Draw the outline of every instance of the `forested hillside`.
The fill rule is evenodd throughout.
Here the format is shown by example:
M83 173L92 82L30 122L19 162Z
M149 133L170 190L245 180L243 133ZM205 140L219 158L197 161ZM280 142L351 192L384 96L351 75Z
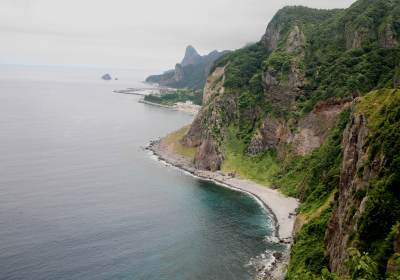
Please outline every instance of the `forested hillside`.
M203 106L183 140L186 146L196 148L201 157L195 157L195 164L198 169L231 171L236 170L242 177L279 190L286 195L299 198L302 203L297 212L289 269L291 277L301 269L306 269L318 277L324 267L341 276L354 272L354 266L346 266L346 260L350 254L349 247L367 253L378 269L371 272L372 278L387 277L396 272L398 252L393 243L399 242L400 202L400 129L400 89L395 88L400 82L400 0L359 0L347 9L320 10L299 6L286 7L278 11L268 26L260 42L245 48L222 55L213 63L204 89ZM359 261L366 259L355 253Z

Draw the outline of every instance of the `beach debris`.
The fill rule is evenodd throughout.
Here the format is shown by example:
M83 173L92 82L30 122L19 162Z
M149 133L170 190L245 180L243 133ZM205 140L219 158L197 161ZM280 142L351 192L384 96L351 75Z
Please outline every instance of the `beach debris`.
M291 244L292 240L293 239L289 236L288 236L281 238L269 236L268 236L263 240L265 241L277 244Z
M289 212L288 218L295 218L297 214L295 211L293 212Z
M231 176L233 178L238 177L238 175L236 171L236 170L231 171L233 172L228 173L228 176Z

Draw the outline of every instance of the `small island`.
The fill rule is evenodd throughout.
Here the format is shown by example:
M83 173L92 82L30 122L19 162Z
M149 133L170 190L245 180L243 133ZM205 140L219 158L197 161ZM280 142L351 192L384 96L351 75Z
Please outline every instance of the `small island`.
M111 80L111 78L109 74L108 73L104 75L103 75L101 79L106 80Z

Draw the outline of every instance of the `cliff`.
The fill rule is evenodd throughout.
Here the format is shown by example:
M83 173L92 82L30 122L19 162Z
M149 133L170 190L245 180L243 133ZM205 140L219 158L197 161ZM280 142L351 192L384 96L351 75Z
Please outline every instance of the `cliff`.
M293 233L294 238L289 269L291 274L303 268L319 275L326 266L339 275L346 274L345 261L348 257L350 246L369 254L378 265L378 275L384 276L391 256L400 214L399 189L393 186L400 185L396 169L398 140L396 129L399 123L397 104L400 91L393 90L399 83L398 67L400 60L399 36L400 32L400 1L359 0L347 9L319 10L298 6L286 7L278 11L268 26L259 43L222 55L212 64L203 92L203 106L189 130L182 138L183 145L197 149L194 163L197 169L231 172L235 170L242 177L276 189L286 195L299 198L302 204L299 208Z

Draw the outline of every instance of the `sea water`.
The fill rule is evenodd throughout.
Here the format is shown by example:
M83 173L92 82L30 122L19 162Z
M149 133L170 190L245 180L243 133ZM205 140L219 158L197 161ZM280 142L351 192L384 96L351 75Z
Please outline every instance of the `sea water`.
M195 116L191 113L149 106L137 102L140 96L112 92L130 87L150 87L139 82L152 72L10 66L0 66L0 279L253 279L246 264L266 250L283 250L284 248L265 242L264 237L272 234L269 217L260 204L251 196L196 178L156 160L144 148L149 142L192 122ZM108 72L114 80L101 80L101 76Z

